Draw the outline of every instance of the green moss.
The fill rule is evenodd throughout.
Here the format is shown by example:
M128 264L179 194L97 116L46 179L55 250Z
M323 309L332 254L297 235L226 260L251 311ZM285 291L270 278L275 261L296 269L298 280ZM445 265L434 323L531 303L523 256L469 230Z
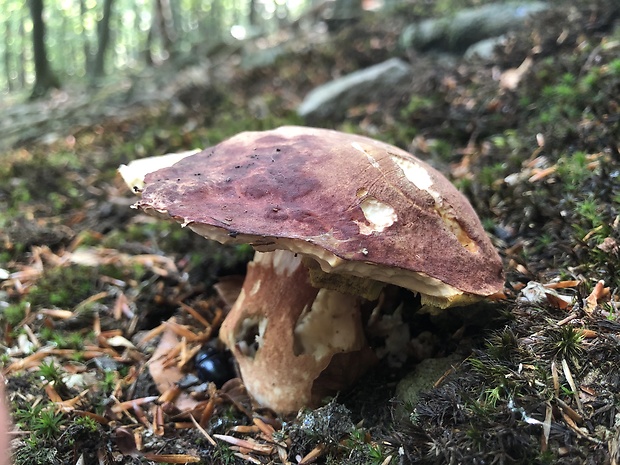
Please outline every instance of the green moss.
M329 455L327 461L328 464L353 464L362 463L366 465L380 465L385 459L387 455L381 445L369 442L369 436L367 430L360 428L355 428L349 435L347 439L342 442L344 451L340 451Z
M543 233L538 237L537 242L538 247L542 250L550 246L554 243L554 238L551 234L547 233Z
M570 191L580 190L582 183L588 178L592 176L592 172L588 167L589 161L585 152L581 151L576 151L576 152L562 156L558 161L556 173L559 179L566 187Z
M52 402L46 403L41 403L14 411L13 417L20 429L31 432L31 439L44 440L54 439L60 435L62 427L65 425L66 421L62 414L56 412L56 407Z
M84 344L87 339L81 332L68 332L61 331L48 327L41 328L39 336L41 340L54 344L58 349L68 349L81 350L84 348Z
M28 157L22 157L14 163L7 165L0 173L0 178L11 180L0 187L0 192L7 200L7 212L16 213L23 209L24 205L36 202L42 203L38 208L44 210L46 214L54 215L66 212L83 204L84 192L76 184L72 175L72 171L77 171L82 165L82 161L76 153L48 151L44 152L36 152Z
M105 393L110 393L115 387L117 383L118 379L118 373L110 371L106 371L104 374L104 378L101 384L102 391Z
M489 357L498 361L513 363L515 356L518 352L519 348L517 337L512 329L507 327L491 336L487 341L485 345L486 351Z
M37 375L45 380L50 383L57 384L62 384L62 376L63 374L62 369L53 362L46 363L44 361L39 367L37 371Z
M235 463L236 461L235 451L234 451L228 446L220 441L217 448L214 450L213 457L216 461L215 463L220 463L223 465L230 465Z
M550 328L548 339L548 347L553 357L557 357L558 359L579 360L585 349L583 342L584 342L584 333L581 328L577 328L571 325L564 325L558 329L556 328Z
M103 247L125 250L130 243L137 243L158 250L167 252L174 251L187 250L192 242L195 238L195 233L188 229L182 228L176 222L168 221L154 221L146 223L131 224L124 228L117 229L106 235L102 242Z
M484 166L480 173L479 180L482 185L487 187L491 187L499 180L503 179L506 175L507 166L504 162L500 162L490 166Z
M129 266L121 266L114 264L109 264L103 265L98 268L100 274L106 276L116 279L126 281L131 279L139 281L143 279L148 272L148 268L142 264L138 263L133 263Z
M489 384L493 386L501 385L511 374L512 370L502 364L498 364L496 360L489 361L483 357L472 357L467 361L474 373L481 375L487 382Z
M601 210L603 206L597 199L590 195L588 197L576 203L576 212L585 222L585 226L592 229L601 226L605 223L603 219L602 212Z
M14 326L18 325L22 321L25 316L28 305L27 301L22 301L16 304L11 304L2 310L2 320L6 321L9 325Z
M97 268L75 265L70 266L47 268L28 295L28 299L34 307L53 306L61 308L70 309L90 296L98 292L99 288Z
M82 427L88 432L93 433L97 433L98 429L99 429L99 425L96 421L91 418L87 416L82 416L75 419L74 424Z
M31 435L24 440L24 444L16 450L13 457L14 459L15 465L60 465L62 461L59 456L58 450L52 445L44 445L41 440L38 439Z
M485 390L483 403L487 406L494 409L499 401L503 398L503 386L497 386L493 388Z
M405 118L409 118L416 113L420 111L429 110L433 108L436 104L435 100L431 98L414 94L411 95L408 103L401 111L401 117Z
M427 146L430 153L431 158L436 158L443 161L447 162L452 161L455 152L455 148L453 144L447 140L437 139L432 139L427 141Z
M257 118L250 114L245 109L237 108L231 108L231 111L221 112L216 117L209 133L209 144L214 145L240 132L247 131L259 131L266 130L285 125L294 125L303 124L303 121L293 112L287 112L277 111L273 113L269 113L263 118Z

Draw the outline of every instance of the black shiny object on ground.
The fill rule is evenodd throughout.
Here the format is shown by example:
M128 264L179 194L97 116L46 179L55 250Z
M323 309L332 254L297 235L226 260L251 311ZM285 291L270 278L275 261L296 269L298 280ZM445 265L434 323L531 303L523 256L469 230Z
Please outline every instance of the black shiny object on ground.
M236 376L232 361L232 354L228 351L221 351L212 347L206 346L199 351L194 358L195 370L198 377L203 381L207 381L215 383L218 388L222 386L227 381Z

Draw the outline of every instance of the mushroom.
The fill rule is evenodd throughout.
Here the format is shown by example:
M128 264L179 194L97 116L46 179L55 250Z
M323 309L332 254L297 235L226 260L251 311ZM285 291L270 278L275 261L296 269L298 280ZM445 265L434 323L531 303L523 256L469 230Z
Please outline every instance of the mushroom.
M422 302L442 308L470 303L498 292L503 288L502 262L467 199L442 174L404 150L366 137L322 129L289 126L262 132L244 132L173 165L146 175L144 189L136 207L148 213L175 220L204 237L224 243L249 243L257 252L249 267L240 295L221 326L220 338L235 355L244 384L257 403L284 414L318 404L323 397L349 385L375 362L373 353L367 344L360 311L364 300L375 300L387 282L421 294Z

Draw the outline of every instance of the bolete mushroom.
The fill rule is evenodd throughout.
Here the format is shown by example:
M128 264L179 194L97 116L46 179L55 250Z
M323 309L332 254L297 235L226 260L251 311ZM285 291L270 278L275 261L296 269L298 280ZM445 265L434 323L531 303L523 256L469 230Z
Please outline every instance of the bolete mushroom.
M260 404L281 413L292 413L301 407L316 405L324 395L351 384L373 361L365 336L359 308L363 299L376 299L384 283L399 285L421 295L422 301L440 307L466 304L501 291L503 284L502 263L469 202L443 175L406 151L369 138L330 130L291 126L263 132L245 132L146 176L142 197L135 205L146 212L175 220L204 237L224 243L250 243L256 250L239 297L221 327L220 338L232 350L249 393Z

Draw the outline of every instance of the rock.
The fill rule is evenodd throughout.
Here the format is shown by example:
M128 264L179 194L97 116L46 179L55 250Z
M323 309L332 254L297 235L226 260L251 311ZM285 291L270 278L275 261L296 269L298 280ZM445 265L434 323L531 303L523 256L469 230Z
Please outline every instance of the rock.
M393 58L384 62L331 81L314 89L307 95L297 111L300 116L309 122L342 118L348 109L356 105L374 101L380 98L387 92L393 92L393 87L403 83L410 79L412 71L408 64L397 58Z
M456 53L462 53L471 45L482 40L502 35L509 31L516 30L524 26L530 15L549 9L549 5L544 2L510 2L488 4L480 7L462 10L451 16L426 20L407 26L401 35L400 42L405 49L413 48L422 51L433 50Z
M275 65L276 60L290 51L283 45L278 45L270 48L245 51L241 60L241 68L247 71L255 69L264 68Z
M480 58L484 60L490 60L494 56L495 47L505 42L506 38L505 34L497 37L493 37L477 42L469 47L467 49L464 55L465 58L470 59L475 57Z
M434 385L451 367L456 366L464 359L460 355L453 354L443 358L431 358L421 361L412 372L405 376L398 384L396 388L396 397L399 402L396 412L397 418L403 419L411 413L411 408L415 406L421 394L432 389Z

